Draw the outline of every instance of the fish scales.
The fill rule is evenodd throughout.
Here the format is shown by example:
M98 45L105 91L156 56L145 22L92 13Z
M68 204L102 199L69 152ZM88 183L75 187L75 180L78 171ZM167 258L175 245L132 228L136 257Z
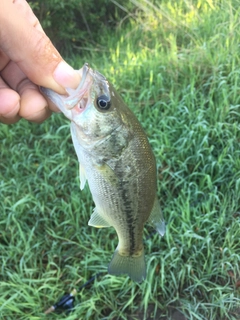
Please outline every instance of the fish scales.
M135 281L142 281L146 275L143 242L143 232L144 226L147 221L153 224L162 236L165 231L164 221L157 198L157 176L155 159L146 135L136 117L125 104L112 85L98 72L94 71L86 65L79 71L82 78L80 85L76 90L69 90L69 97L62 96L46 88L41 89L59 108L71 121L71 131L73 143L80 163L80 170L81 190L87 180L96 206L88 224L97 227L114 227L118 237L119 243L108 269L110 274L116 275L126 273Z
M84 165L85 169L92 172L92 177L88 182L97 208L101 211L103 216L110 213L110 217L105 217L112 220L111 224L117 231L120 241L119 247L123 255L134 254L136 250L142 249L142 233L143 227L147 219L146 212L151 212L156 192L156 188L151 188L148 190L147 185L156 185L156 178L155 161L145 135L140 126L135 126L136 132L128 143L128 145L120 154L117 158L112 158L110 153L109 158L105 157L104 162L113 170L116 180L112 181L111 176L109 181L99 172L98 168L95 169L90 160ZM104 146L101 144L103 156L106 154ZM146 145L139 150L135 145ZM140 160L144 157L149 165L144 163ZM149 201L146 201L146 193L147 193ZM118 135L115 138L117 141Z

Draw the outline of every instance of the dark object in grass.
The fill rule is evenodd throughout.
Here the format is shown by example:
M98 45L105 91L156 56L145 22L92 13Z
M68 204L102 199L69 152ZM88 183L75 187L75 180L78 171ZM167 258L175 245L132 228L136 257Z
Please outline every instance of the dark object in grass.
M44 313L47 314L54 312L63 313L61 312L70 313L74 308L74 303L76 294L86 287L95 280L95 278L99 277L102 273L98 273L98 274L89 279L89 280L80 287L79 286L78 290L74 289L71 293L67 293L56 303L45 311Z
M60 313L63 312L69 313L73 310L74 306L75 294L76 296L77 292L78 291L74 290L70 293L71 294L67 293L55 304L45 311L45 314L48 314L56 311Z

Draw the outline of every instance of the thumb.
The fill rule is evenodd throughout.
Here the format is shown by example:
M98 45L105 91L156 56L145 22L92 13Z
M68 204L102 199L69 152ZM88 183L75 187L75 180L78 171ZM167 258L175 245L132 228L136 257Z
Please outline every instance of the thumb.
M38 20L25 0L18 0L14 1L8 0L1 0L0 23L0 47L8 59L14 61L29 79L36 84L42 86L49 88L60 93L65 93L64 87L68 87L75 88L78 84L80 80L79 74L63 60L59 53L44 32Z

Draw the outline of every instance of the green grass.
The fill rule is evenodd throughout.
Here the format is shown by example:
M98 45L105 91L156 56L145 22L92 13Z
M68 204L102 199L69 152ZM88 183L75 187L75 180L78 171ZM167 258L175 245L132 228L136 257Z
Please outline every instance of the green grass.
M84 51L71 62L78 69L86 61L111 80L141 122L148 136L157 160L159 197L167 224L167 233L161 240L148 225L144 233L147 268L147 280L141 284L135 284L126 277L114 277L107 274L107 266L118 242L114 229L97 230L87 225L93 206L91 195L87 188L80 192L79 187L77 159L72 145L68 122L62 115L56 114L39 126L22 120L13 126L0 125L1 156L0 169L0 318L6 320L14 319L29 320L44 319L43 311L56 302L66 292L78 287L98 272L105 272L91 288L82 290L76 297L76 310L69 316L50 314L45 319L173 319L171 315L174 310L179 310L188 320L240 320L240 292L236 285L240 278L240 84L239 52L240 32L239 26L240 1L161 1L161 6L151 7L147 1L142 0L128 25L123 21L121 27L115 34L105 32L96 50Z

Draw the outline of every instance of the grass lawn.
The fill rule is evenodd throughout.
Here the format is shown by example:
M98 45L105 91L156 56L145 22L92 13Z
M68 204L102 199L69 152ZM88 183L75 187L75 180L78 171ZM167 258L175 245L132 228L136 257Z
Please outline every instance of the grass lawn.
M240 26L240 2L236 0L214 1L161 1L160 7L143 0L138 3L139 9L128 25L124 23L115 34L106 33L90 51L79 50L80 54L70 61L78 69L86 62L103 74L113 83L141 122L148 136L157 160L158 170L158 194L167 224L167 234L161 239L150 226L146 226L144 237L147 267L147 279L141 284L133 283L127 276L115 277L107 274L107 266L117 245L117 237L113 228L96 229L86 225L94 206L88 187L80 193L77 158L71 141L68 120L58 113L40 125L22 120L14 125L0 125L0 304L0 319L36 320L41 319L96 319L223 320L240 320L240 82ZM64 293L79 287L99 272L103 272L89 288L85 288L76 296L75 311L69 315L51 313L43 315L44 310L55 303Z

